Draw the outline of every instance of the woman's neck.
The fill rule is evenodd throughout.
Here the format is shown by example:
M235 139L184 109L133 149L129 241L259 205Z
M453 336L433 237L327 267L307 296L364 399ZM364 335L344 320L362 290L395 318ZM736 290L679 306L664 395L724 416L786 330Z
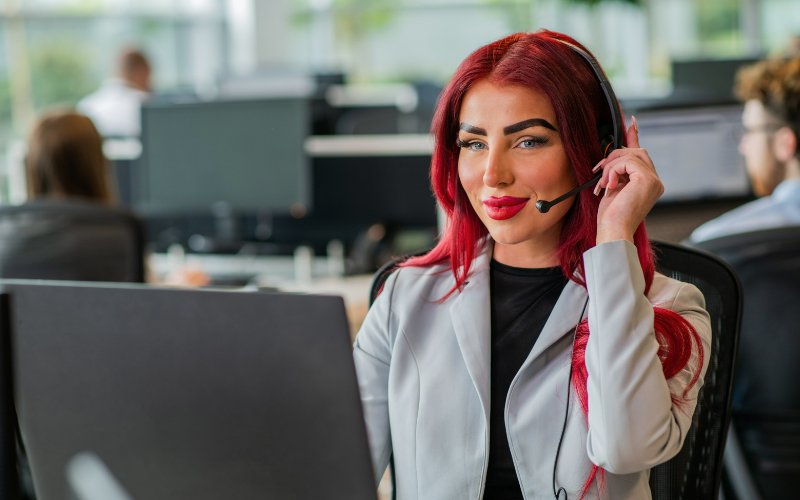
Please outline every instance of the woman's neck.
M521 268L542 268L559 266L560 262L557 251L560 234L560 229L556 234L549 237L542 235L542 237L534 238L513 244L504 244L494 241L493 257L496 261L509 266Z

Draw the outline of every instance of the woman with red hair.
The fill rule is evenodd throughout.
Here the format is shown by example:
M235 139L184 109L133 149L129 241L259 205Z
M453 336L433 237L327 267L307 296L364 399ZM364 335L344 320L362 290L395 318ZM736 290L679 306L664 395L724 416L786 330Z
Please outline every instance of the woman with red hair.
M597 131L612 120L610 109L592 67L570 45L586 50L566 35L544 31L513 35L478 49L463 62L442 94L433 125L435 145L430 176L448 223L437 246L428 254L405 262L386 282L355 341L354 354L375 471L379 477L393 456L397 499L474 499L571 498L650 499L649 469L672 458L680 450L689 427L709 357L711 330L702 295L696 288L656 273L643 219L664 190L651 160L639 143L635 118L624 136L628 145L604 158ZM552 200L591 179L600 168L604 173L594 192L586 190L541 214L534 206L538 200Z

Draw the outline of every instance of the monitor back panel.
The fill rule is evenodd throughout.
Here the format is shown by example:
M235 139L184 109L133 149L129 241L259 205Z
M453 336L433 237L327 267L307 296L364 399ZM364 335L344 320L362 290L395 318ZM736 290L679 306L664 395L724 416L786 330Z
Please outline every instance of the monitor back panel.
M10 293L17 410L39 500L63 499L66 493L65 464L80 451L95 452L134 499L150 500L169 499L375 499L375 488L343 304L339 297L154 289L141 286L87 286L30 284L9 281L4 290Z

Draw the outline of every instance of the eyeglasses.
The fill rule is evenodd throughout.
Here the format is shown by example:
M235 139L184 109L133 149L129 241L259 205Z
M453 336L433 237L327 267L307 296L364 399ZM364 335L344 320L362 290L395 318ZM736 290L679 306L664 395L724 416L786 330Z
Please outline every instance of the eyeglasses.
M740 143L744 136L755 133L763 132L768 133L776 131L787 126L788 125L773 123L765 124L755 127L747 127L739 123L733 130L733 136L736 143Z

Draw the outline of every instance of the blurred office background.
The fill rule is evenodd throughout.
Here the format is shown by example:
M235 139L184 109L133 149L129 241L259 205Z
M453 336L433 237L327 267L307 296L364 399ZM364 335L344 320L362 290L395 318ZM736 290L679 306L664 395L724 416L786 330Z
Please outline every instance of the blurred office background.
M731 91L736 68L758 58L792 52L800 32L800 4L792 0L277 0L0 0L0 203L15 204L25 202L25 136L38 113L57 106L73 106L115 73L118 54L126 47L140 48L151 61L153 96L142 108L142 137L107 137L105 146L120 203L144 217L150 249L157 253L277 255L310 255L310 276L318 259L332 255L342 262L324 264L340 273L369 273L388 257L431 247L441 226L427 180L431 143L427 134L439 91L462 59L479 46L512 32L544 28L564 32L587 44L607 71L628 114L636 113L642 130L642 144L652 153L666 186L665 197L647 221L654 236L678 242L703 222L749 199L751 192L735 139L742 112ZM232 282L247 281L257 268L238 269L229 270ZM167 258L153 263L155 271L168 269Z
M121 236L101 231L129 251L123 260L138 266L116 270L129 278L100 277L99 281L144 281L142 247L146 245L148 280L187 285L228 285L344 295L353 335L367 313L371 274L388 259L432 247L443 223L430 189L428 174L432 148L429 128L439 92L459 63L476 48L513 32L544 28L572 35L592 50L608 73L627 116L637 115L641 143L653 159L667 191L646 220L651 237L679 243L701 224L754 198L737 143L741 135L742 106L731 93L737 69L758 59L800 54L800 3L796 0L0 0L0 233L23 239L31 226L25 165L30 127L49 109L75 106L117 74L119 53L137 47L149 58L153 91L136 115L135 134L106 133L103 146L118 205L139 217L104 218ZM63 209L37 208L42 230L67 242L51 225L67 216ZM22 262L47 244L30 237L16 248ZM99 215L82 207L72 215L97 231ZM92 252L80 252L87 263L100 260ZM72 235L77 222L60 225ZM103 247L93 235L89 246Z

